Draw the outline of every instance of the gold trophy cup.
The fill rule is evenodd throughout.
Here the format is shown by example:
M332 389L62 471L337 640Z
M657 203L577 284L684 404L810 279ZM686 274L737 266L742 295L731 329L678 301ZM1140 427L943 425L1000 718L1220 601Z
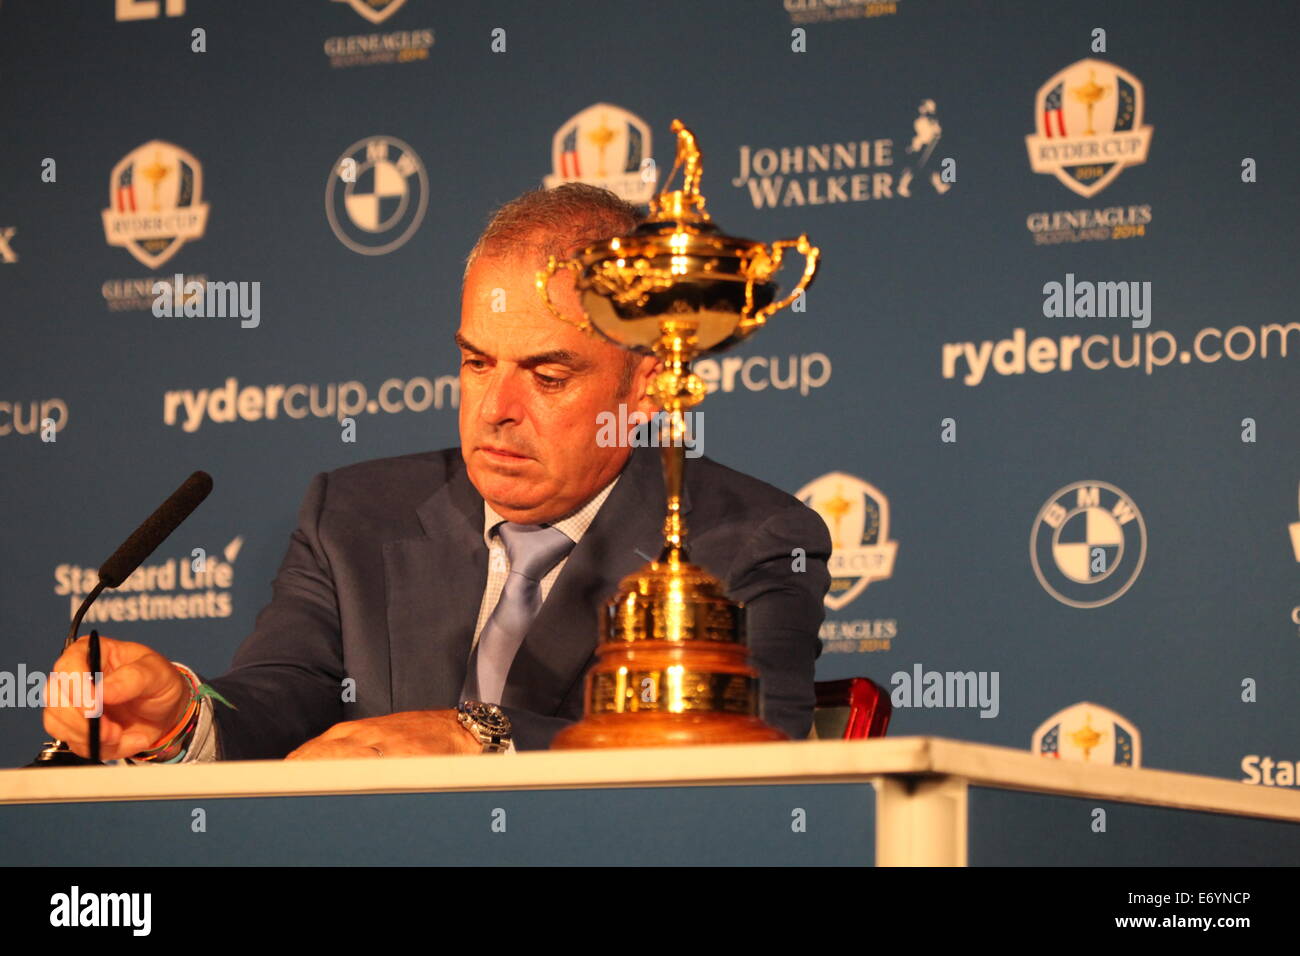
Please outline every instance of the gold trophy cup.
M770 244L725 235L712 221L698 188L702 169L694 135L676 118L677 158L660 195L650 202L648 218L629 236L601 241L562 261L553 256L537 276L537 287L554 316L629 349L656 356L663 366L652 384L651 396L663 414L657 414L667 499L663 550L657 559L624 579L604 610L596 663L585 678L585 718L557 735L551 746L558 749L751 742L787 739L785 734L761 721L758 678L748 662L742 606L726 598L722 582L689 560L686 525L680 510L685 461L686 412L703 401L707 388L690 366L698 356L728 349L753 334L772 315L802 295L816 275L819 252L804 235ZM572 269L585 317L578 321L562 314L548 297L548 281L560 269ZM777 302L775 277L789 248L804 256L804 270L794 291ZM671 192L666 189L679 167L683 169L683 187Z

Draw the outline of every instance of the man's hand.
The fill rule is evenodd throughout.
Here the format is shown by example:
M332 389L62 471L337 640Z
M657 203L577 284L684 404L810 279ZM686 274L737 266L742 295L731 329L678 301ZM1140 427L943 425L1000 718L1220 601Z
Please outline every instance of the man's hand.
M441 754L482 753L482 745L472 733L461 725L456 710L448 709L402 712L384 716L338 723L319 736L305 743L287 755L286 760L303 759L337 759L357 757L385 757Z
M145 645L100 637L103 708L100 724L102 760L125 758L156 745L163 734L172 729L188 709L191 692L189 682L171 662ZM63 652L52 668L43 720L45 730L84 758L89 756L89 718L95 709L84 694L77 694L70 685L77 680L79 689L85 685L83 675L89 674L88 636L82 636ZM55 679L56 674L67 675L62 679Z

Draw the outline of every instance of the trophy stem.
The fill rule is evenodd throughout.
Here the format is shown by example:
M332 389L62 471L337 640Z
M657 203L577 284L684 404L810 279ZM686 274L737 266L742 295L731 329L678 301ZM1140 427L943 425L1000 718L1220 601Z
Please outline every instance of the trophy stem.
M661 457L666 490L667 511L663 527L665 543L658 561L672 565L683 563L690 559L686 542L687 526L681 511L681 500L685 465L684 428L684 416L679 408L662 417L660 424Z
M663 527L665 542L659 560L674 566L688 561L687 528L681 509L685 462L686 417L684 412L701 401L705 392L704 382L692 371L691 362L697 350L695 327L690 323L669 319L664 321L661 335L653 350L664 366L654 381L653 395L663 414L659 415L659 439L665 485L667 510Z

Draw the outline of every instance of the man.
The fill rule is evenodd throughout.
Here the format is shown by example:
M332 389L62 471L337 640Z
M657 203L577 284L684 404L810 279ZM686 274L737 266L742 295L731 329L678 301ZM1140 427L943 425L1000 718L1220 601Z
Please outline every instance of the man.
M665 494L657 449L597 442L598 424L623 405L649 416L656 359L626 352L552 317L537 293L533 278L549 254L568 254L595 241L633 231L638 212L606 189L569 184L526 194L498 210L466 262L460 329L460 447L360 463L317 476L307 493L269 604L235 657L232 671L207 683L143 645L103 638L102 757L168 762L221 759L374 757L545 748L558 731L582 716L583 676L595 659L599 610L625 576L658 552ZM731 599L745 602L752 661L761 676L766 720L795 739L808 735L813 711L813 676L831 543L817 514L783 491L699 457L688 461L683 505L691 532L692 559L723 579ZM45 712L45 729L87 755L87 722L79 709L50 703ZM582 314L571 274L553 277L550 296L570 316ZM56 661L55 671L87 671L86 640L82 637Z

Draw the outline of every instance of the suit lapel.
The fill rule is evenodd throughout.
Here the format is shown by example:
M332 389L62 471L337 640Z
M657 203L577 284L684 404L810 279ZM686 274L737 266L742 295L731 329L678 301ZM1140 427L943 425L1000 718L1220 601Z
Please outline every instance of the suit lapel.
M662 546L662 523L665 510L665 495L659 452L657 448L635 448L618 482L591 525L575 547L528 632L512 664L501 703L546 715L555 714L574 682L583 675L596 649L604 603L615 594L621 579L657 556ZM689 495L683 494L683 513L690 509Z
M461 690L487 575L487 550L483 540L483 500L469 480L458 453L445 483L416 511L426 537L390 541L384 547L387 594L387 613L391 654L392 712L455 707Z
M389 541L384 546L393 712L454 707L462 690L487 574L487 549L483 540L483 499L470 482L461 459L457 455L446 481L416 512L426 536ZM501 702L545 715L554 714L576 680L583 675L596 649L601 611L624 577L660 554L665 493L658 448L634 449L620 479L581 541L575 546L513 661ZM683 492L683 513L691 511L690 492Z

